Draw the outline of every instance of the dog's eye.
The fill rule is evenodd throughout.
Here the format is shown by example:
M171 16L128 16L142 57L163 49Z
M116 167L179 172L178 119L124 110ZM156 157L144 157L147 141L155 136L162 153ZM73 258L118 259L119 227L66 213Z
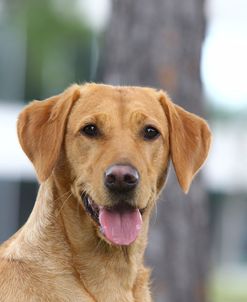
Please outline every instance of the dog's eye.
M92 124L88 124L90 125L87 125L82 128L81 128L80 132L82 132L80 133L89 137L97 137L99 135L99 131L96 125Z
M159 132L155 127L151 126L146 126L144 129L143 136L145 140L152 140L156 138L161 134Z

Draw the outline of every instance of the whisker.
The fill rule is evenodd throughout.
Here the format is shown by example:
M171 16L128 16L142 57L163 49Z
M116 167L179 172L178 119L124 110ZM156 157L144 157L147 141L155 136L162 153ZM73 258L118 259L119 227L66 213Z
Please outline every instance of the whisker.
M77 213L76 212L77 216L79 213L80 203L78 201L77 203L76 209Z
M94 252L97 253L97 252L102 244L103 242L103 241L100 237L99 240L95 248Z
M69 193L71 193L70 189L69 191L66 192L60 196L56 199L53 201L55 202L62 198L63 197L65 197L63 196Z
M70 200L68 199L72 196L72 192L70 192L69 196L66 198L62 204L62 205L59 210L57 214L56 215L56 219L58 217L61 212L61 211L63 208L67 200Z

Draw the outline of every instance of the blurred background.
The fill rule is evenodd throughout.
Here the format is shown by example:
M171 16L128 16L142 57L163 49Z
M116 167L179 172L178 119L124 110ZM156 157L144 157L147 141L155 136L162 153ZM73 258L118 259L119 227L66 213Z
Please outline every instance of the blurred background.
M247 296L247 76L247 2L243 0L134 0L100 0L42 0L0 0L0 231L0 242L4 241L25 222L33 206L38 187L33 169L19 146L16 133L17 115L25 104L34 99L43 99L62 91L73 82L82 83L86 81L153 86L167 90L175 102L207 119L214 134L214 138L209 159L192 186L190 193L186 197L181 193L172 169L167 187L161 197L151 223L149 246L146 255L146 263L153 267L152 290L155 302L247 302Z

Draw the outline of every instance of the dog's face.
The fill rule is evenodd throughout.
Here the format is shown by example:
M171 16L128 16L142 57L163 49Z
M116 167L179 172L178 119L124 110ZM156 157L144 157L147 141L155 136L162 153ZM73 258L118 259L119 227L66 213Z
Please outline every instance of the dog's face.
M172 159L179 182L183 190L187 191L193 177L204 161L207 155L210 142L210 133L206 124L203 120L185 111L173 104L165 94L148 88L130 87L116 87L103 85L90 84L82 86L73 86L61 95L51 98L44 102L35 102L27 107L20 116L18 127L19 138L24 150L34 164L39 178L42 182L53 173L65 173L70 181L72 190L79 202L83 203L84 209L90 217L97 230L99 235L109 242L118 245L129 245L137 238L142 226L143 220L148 219L150 211L157 196L165 182L167 172L169 157ZM63 169L55 168L63 166Z
M169 150L169 142L168 123L164 112L155 93L146 89L123 88L115 88L107 86L88 86L73 107L67 123L67 131L65 140L66 156L72 171L72 176L75 180L74 187L78 197L82 196L86 209L100 226L110 242L127 245L134 240L141 226L143 214L153 203L157 193L164 181L167 167Z

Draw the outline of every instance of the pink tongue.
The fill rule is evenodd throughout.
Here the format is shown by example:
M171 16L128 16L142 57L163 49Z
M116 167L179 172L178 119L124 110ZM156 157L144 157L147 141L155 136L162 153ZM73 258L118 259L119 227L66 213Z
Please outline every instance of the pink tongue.
M103 230L104 234L108 240L117 245L128 245L134 241L138 235L141 228L142 222L142 218L139 210L137 209L130 211L119 212L115 211L111 211L102 207L99 214L99 220Z

